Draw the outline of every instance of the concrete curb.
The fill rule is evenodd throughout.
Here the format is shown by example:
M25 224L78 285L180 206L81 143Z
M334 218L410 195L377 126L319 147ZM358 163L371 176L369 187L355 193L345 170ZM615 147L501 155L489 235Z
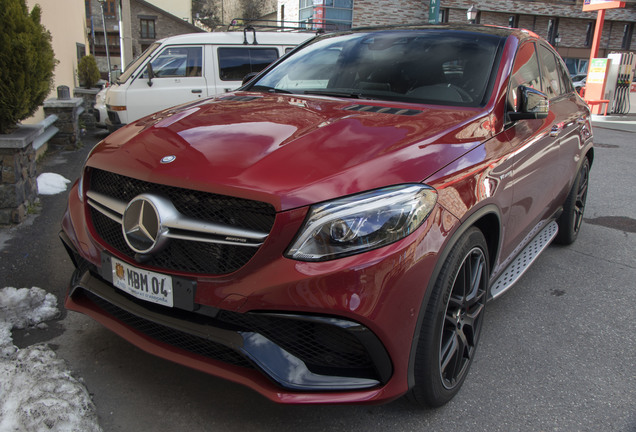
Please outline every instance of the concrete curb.
M630 132L636 132L636 119L633 115L621 116L611 115L607 116L597 115L592 115L592 126L597 127L615 130Z

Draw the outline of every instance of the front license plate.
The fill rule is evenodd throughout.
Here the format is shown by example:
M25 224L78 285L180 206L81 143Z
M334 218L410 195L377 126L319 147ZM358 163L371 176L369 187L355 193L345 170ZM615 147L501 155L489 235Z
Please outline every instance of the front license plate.
M172 307L173 303L172 278L166 275L154 272L139 269L117 259L111 258L113 281L113 285L137 298L162 305Z

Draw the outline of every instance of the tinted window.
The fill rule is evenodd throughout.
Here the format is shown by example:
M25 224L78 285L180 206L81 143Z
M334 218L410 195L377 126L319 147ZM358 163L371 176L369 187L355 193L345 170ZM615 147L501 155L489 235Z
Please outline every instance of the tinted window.
M365 98L463 106L480 106L487 96L488 83L493 69L497 67L496 56L500 38L492 35L459 32L414 30L371 33L359 33L337 36L328 36L318 39L298 50L257 82L251 84L252 88L274 89L295 93L314 93Z
M549 99L551 99L561 95L562 93L560 86L560 76L555 57L552 52L542 45L539 45L539 52L541 68L541 73L543 81L543 89Z
M171 77L198 77L202 76L202 47L167 47L156 58L151 61L154 78ZM142 78L147 78L147 71L143 71Z
M535 45L532 43L528 43L521 46L515 58L508 95L508 103L510 108L516 109L517 105L516 96L516 91L519 86L524 86L542 91L538 60L535 50Z
M228 81L240 81L248 74L252 72L258 72L278 58L278 51L274 48L248 48L218 48L219 70L221 80Z
M569 74L567 69L559 59L557 59L557 67L559 71L559 74L561 78L561 85L562 93L569 93L574 92L574 87L572 83L572 79ZM585 75L580 78L581 79L585 77Z

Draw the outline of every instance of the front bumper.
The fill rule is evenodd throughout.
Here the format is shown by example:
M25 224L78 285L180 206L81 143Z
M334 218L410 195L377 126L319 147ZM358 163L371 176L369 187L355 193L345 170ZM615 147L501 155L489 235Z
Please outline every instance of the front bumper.
M280 386L288 390L305 391L328 390L332 391L365 389L375 387L387 381L392 373L391 362L381 343L367 328L354 322L330 317L277 313L254 313L242 314L208 307L194 313L148 304L119 291L97 274L98 269L81 258L69 243L68 237L62 232L61 237L68 251L78 265L72 279L66 302L67 308L86 313L121 334L135 333L176 348L190 355L243 368L259 370ZM316 374L311 369L324 371ZM112 319L118 321L116 326Z
M451 216L438 206L420 230L402 241L368 253L324 263L304 263L271 256L273 244L261 246L269 252L264 259L260 250L245 268L228 275L210 278L173 274L173 278L192 283L196 294L172 308L146 303L115 289L108 279L108 257L115 253L101 245L92 233L86 210L77 197L77 184L69 194L69 206L62 223L61 237L77 268L66 299L67 308L90 316L132 343L151 353L175 362L246 385L272 400L285 403L370 403L387 402L400 396L408 390L409 365L417 320L439 245L452 227ZM283 251L297 230L290 217L282 224L276 223L270 237ZM301 224L305 215L296 215L295 224Z

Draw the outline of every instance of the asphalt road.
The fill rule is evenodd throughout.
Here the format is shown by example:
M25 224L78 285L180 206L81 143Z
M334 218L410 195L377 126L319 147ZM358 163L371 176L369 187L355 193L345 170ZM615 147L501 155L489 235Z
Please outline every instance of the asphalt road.
M66 311L49 329L13 333L18 347L45 340L64 358L75 375L82 377L97 406L104 431L339 431L344 430L379 431L622 431L636 432L636 196L633 189L636 182L636 134L595 128L596 157L591 174L586 221L576 243L569 247L549 246L514 288L496 302L489 303L481 342L468 379L457 398L438 410L421 410L403 399L381 406L278 406L248 389L151 356L124 341L83 315ZM73 268L57 237L65 196L42 197L41 211L17 228L0 228L0 286L41 287L57 295L61 303ZM84 137L86 147L76 152L64 152L46 158L39 168L41 172L56 172L74 180L95 137Z

